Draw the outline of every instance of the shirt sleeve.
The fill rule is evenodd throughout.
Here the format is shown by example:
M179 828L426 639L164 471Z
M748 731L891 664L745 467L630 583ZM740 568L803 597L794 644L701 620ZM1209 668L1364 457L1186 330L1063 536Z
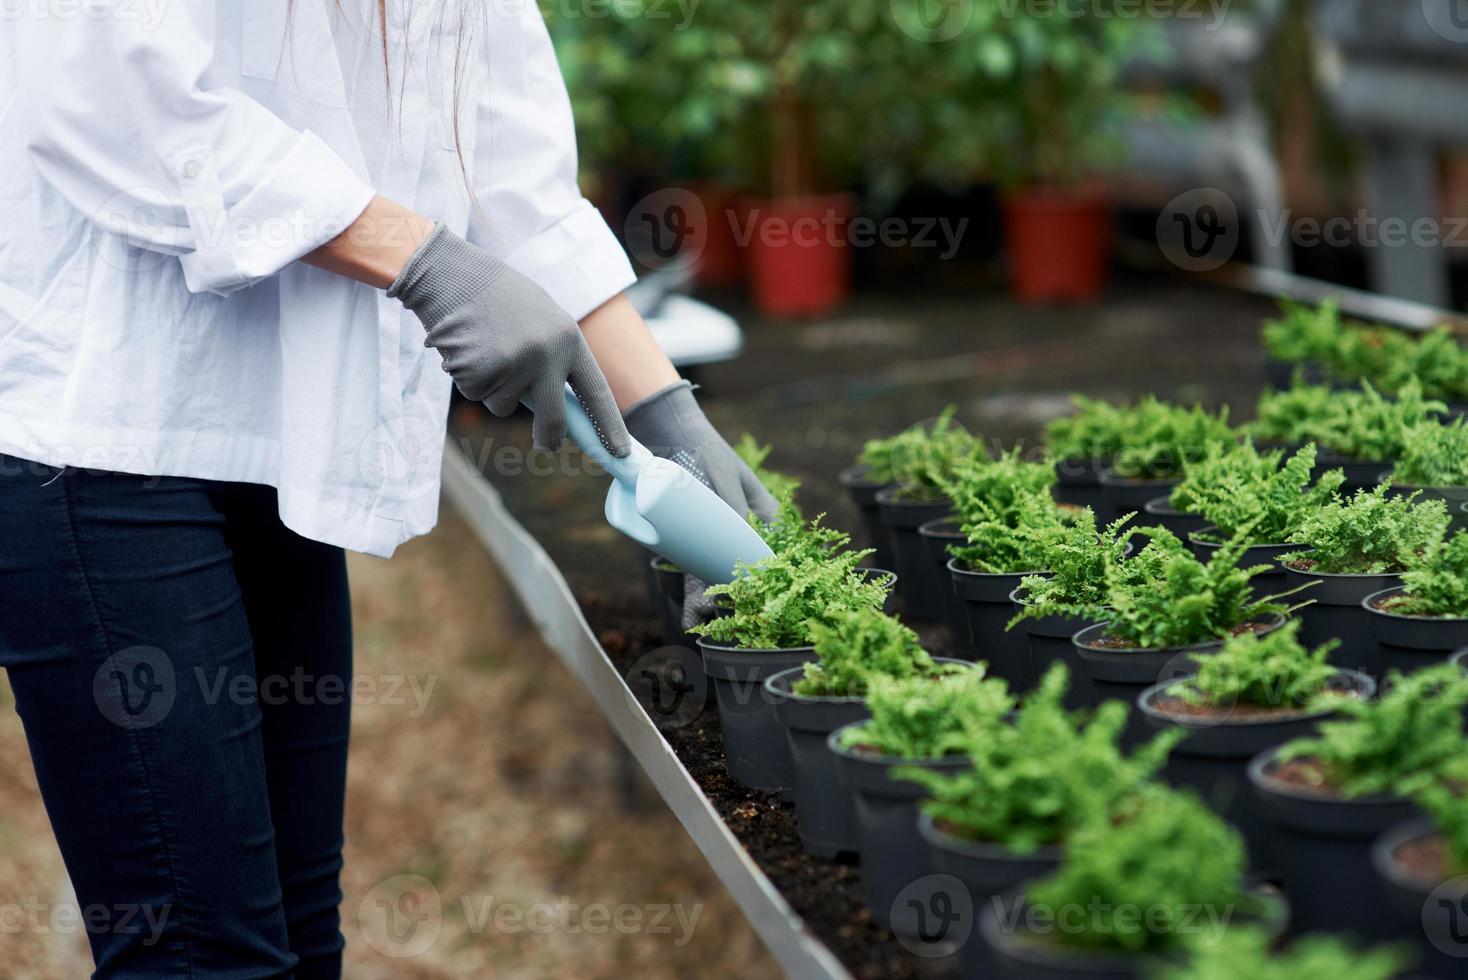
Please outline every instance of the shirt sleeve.
M579 320L637 280L626 254L597 209L581 195L577 182L577 152L570 102L542 14L535 3L491 4L486 33L489 79L479 86L475 149L469 164L477 205L467 236L540 285L566 311Z
M220 83L215 61L216 7L214 0L169 0L149 17L21 15L14 22L20 95L17 101L26 149L42 177L93 221L136 246L179 256L189 290L223 295L269 276L338 235L370 202L374 191L317 135L294 129L236 88Z

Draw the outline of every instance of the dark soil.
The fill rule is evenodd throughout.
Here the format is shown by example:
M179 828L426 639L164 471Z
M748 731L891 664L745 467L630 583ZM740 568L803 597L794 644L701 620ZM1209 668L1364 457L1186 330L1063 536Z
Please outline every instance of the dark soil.
M1191 644L1185 647L1172 647L1158 650L1134 647L1130 641L1110 635L1105 635L1094 640L1088 641L1088 646L1097 648L1124 651L1153 652L1158 653L1189 649L1212 641L1201 641L1197 644ZM1238 636L1248 632L1263 633L1274 625L1270 622L1250 622L1233 627L1228 631L1231 636Z
M1225 722L1229 720L1250 721L1262 719L1285 720L1303 716L1310 713L1305 709L1293 706L1273 706L1257 705L1241 701L1227 706L1195 705L1178 695L1168 695L1152 699L1152 706L1161 712L1172 717L1211 720Z
M1323 796L1338 797L1342 794L1330 781L1324 765L1320 760L1308 757L1301 757L1286 761L1266 770L1267 778L1287 786L1307 790Z
M1430 888L1450 877L1449 856L1446 840L1440 834L1434 833L1407 841L1396 849L1392 856L1411 876L1420 880Z

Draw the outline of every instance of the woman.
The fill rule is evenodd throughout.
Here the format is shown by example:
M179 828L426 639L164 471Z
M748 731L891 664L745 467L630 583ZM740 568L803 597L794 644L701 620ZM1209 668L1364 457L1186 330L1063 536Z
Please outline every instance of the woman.
M578 193L570 109L544 26L534 3L384 4L368 0L174 0L168 4L42 5L0 23L0 647L53 827L82 908L107 910L87 926L98 977L338 977L343 944L338 915L348 699L320 696L350 678L351 640L343 548L383 556L436 522L438 460L451 384L500 415L533 401L536 444L553 449L564 437L563 383L574 386L612 451L625 454L628 434L692 468L740 512L769 506L761 488L710 425L621 292L634 275L601 218Z

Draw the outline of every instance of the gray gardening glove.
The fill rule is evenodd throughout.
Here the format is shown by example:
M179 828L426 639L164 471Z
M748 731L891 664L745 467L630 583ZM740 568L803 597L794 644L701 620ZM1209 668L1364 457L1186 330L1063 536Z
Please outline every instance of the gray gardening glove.
M638 402L627 411L625 418L628 431L655 455L678 463L716 493L741 516L753 513L763 522L773 520L777 506L775 500L754 474L713 427L698 405L690 382L680 381ZM686 576L683 624L685 629L713 617L717 610L704 594L706 584L692 576Z
M631 451L627 432L612 395L576 321L531 280L438 224L412 255L388 291L418 317L427 331L425 345L440 351L445 369L465 398L483 402L495 416L509 416L523 400L533 408L533 441L538 448L559 449L567 431L563 386L569 381L608 450L617 458Z

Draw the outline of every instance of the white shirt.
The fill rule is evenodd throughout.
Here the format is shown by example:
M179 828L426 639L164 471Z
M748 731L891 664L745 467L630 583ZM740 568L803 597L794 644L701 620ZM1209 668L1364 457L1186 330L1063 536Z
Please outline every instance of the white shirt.
M416 319L382 292L294 261L350 225L376 192L444 222L533 279L573 316L582 317L634 281L630 265L605 223L579 192L570 106L541 15L532 0L498 0L463 30L436 15L458 4L389 2L389 101L374 1L295 0L289 16L287 0L86 0L18 5L19 15L0 18L0 452L53 465L273 485L285 525L314 539L382 556L434 525L450 382ZM461 46L460 98L455 149L452 89L456 48Z

